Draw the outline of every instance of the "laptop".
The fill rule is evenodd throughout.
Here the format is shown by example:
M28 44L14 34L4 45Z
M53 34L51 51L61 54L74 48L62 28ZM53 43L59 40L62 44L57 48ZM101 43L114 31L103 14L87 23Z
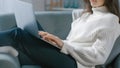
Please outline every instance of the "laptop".
M38 34L38 29L34 14L32 4L26 2L15 0L17 1L13 4L15 5L13 9L15 14L16 20L17 24L16 22L17 26L18 27L29 32L31 34L38 38L40 38L40 36Z
M33 9L32 4L20 1L16 1L18 2L14 4L16 5L14 9L17 25L17 27L21 28L21 29L25 30L34 36L38 38L44 42L49 44L54 45L44 40L38 35L38 31L40 31L37 24L34 13ZM58 48L55 44L54 46Z

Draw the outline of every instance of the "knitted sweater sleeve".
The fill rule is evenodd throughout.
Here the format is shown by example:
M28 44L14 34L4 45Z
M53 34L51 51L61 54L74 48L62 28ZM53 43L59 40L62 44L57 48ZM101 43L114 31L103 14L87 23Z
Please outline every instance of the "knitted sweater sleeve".
M64 45L62 49L61 48L61 52L66 53L64 54L69 54L77 61L81 64L87 66L93 66L101 64L104 64L108 57L113 47L114 43L116 39L119 35L119 34L120 33L116 32L118 28L117 26L116 28L116 25L111 26L113 25L108 26L107 24L107 26L100 28L96 31L96 39L94 43L89 47L84 47L78 46L76 47L77 46L73 44L71 44L75 42L70 43L70 40L69 42L66 40L62 41L64 42ZM112 19L111 21L109 18L108 22L112 22L112 23L116 22L116 18L115 20ZM104 23L107 21L102 22ZM79 44L81 44L80 42Z

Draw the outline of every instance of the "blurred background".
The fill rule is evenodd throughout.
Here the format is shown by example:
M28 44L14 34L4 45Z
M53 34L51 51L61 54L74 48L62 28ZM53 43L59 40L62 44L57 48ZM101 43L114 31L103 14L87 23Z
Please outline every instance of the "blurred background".
M83 4L83 0L20 0L23 1L28 2L32 4L33 6L33 8L35 12L44 11L70 11L74 9L78 9L79 7L79 9L83 8L84 2ZM11 6L12 8L12 3L14 3L14 0L0 0L0 10L1 8L0 13L11 12L12 11ZM119 1L120 3L120 0Z
M35 11L58 11L61 10L59 11L64 10L71 10L79 8L83 8L83 0L23 0L21 1L25 1L33 4L34 10ZM119 0L119 4L120 2L120 0Z
M35 11L59 11L68 10L72 10L78 8L82 8L83 7L83 3L82 0L23 0L21 1L25 1L33 4L34 10Z

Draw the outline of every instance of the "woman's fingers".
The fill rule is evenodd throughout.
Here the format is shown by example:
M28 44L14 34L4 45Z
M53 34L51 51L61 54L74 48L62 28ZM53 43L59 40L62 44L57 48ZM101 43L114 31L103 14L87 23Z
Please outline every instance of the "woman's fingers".
M54 43L52 42L56 43L56 39L54 35L50 34L46 34L48 35L43 36L43 39L49 42Z
M50 36L48 37L46 36L42 39L44 39L52 44L56 44L56 41L52 38Z
M48 32L40 31L38 31L38 34L43 37L47 35L48 34L50 34Z
M55 44L59 46L60 47L64 46L63 45L63 43L61 39L47 32L41 31L39 31L38 34L45 40L53 44Z
M51 43L58 45L61 45L62 43L61 39L60 39L57 37L51 34L47 34L49 35L44 36L44 39Z
M43 39L47 41L51 41L51 39L55 36L47 32L42 31L38 31L38 33L41 37L42 36Z

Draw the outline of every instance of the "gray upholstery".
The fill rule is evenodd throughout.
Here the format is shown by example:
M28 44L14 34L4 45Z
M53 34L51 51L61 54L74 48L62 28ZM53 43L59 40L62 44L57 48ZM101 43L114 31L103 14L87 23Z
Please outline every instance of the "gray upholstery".
M42 68L40 66L34 65L26 65L22 66L22 68Z
M9 13L7 14L0 14L0 31L3 30L9 29L15 26L16 26L16 22L14 13Z
M17 57L14 57L9 54L5 53L0 53L0 68L20 68L20 67Z

